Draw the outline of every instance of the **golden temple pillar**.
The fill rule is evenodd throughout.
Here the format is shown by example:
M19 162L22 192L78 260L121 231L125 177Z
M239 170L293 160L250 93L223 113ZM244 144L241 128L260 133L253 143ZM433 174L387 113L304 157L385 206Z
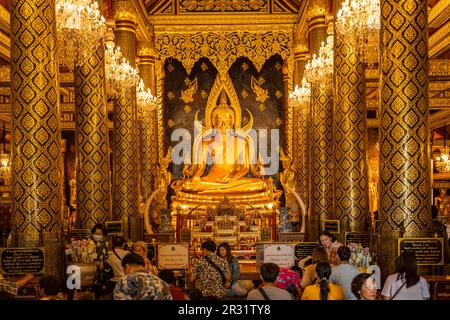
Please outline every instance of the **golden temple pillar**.
M297 45L294 50L294 86L296 85L301 86L301 81L303 77L306 64L309 57L308 49L301 45Z
M402 237L416 237L427 236L431 220L430 207L430 160L428 116L429 112L428 85L428 53L427 0L381 0L381 112L380 135L380 201L381 225L381 246L379 254L383 278L394 271L394 264L397 253L397 238Z
M334 177L335 185L334 189L335 213L335 218L340 220L341 230L341 235L344 236L346 231L367 231L370 225L368 193L367 148L368 141L367 132L367 120L365 100L365 66L356 46L342 42L339 35L335 31L334 40L334 142ZM334 1L339 4L335 7L335 18L340 6L340 1Z
M122 220L124 229L124 235L135 241L140 233L140 229L138 204L138 184L139 180L138 173L138 151L137 128L136 87L123 90L116 100L114 106L113 151L113 220ZM113 10L116 22L115 37L115 42L116 46L120 47L123 57L130 63L131 67L135 67L135 51L136 15L133 1L127 0L125 1L113 1Z
M13 247L45 247L45 272L59 277L63 275L62 250L62 225L61 216L62 202L61 153L61 126L59 102L58 69L56 58L56 39L55 2L50 0L12 0L11 5L11 93L12 127L12 215L11 219Z
M325 79L319 83L311 85L311 105L310 109L312 130L311 131L312 146L311 153L311 213L308 217L307 228L307 237L308 241L315 241L319 231L319 225L321 220L331 219L333 214L333 114L332 91L330 86ZM311 20L310 25L310 41L311 55L318 54L321 44L326 41L327 35L327 26L325 22L325 15Z
M318 55L322 42L325 42L328 35L326 20L325 15L318 15L318 16L311 18L308 23L309 35L309 40L310 40L309 44L311 55L314 54Z
M140 113L139 126L140 152L140 169L141 173L140 188L141 195L144 202L149 198L154 189L155 180L158 163L158 135L157 110L147 110L144 108ZM139 52L140 59L138 64L140 76L144 83L146 89L150 87L153 96L156 96L155 89L155 61L154 52L151 47L151 43L143 43L141 49Z
M311 177L311 132L310 103L293 109L293 156L293 165L296 171L295 181L296 185L296 190L301 198L304 202L308 212L310 211ZM301 81L303 77L307 58L310 57L306 49L306 48L298 46L295 51L295 72L294 77L296 85L301 86Z
M76 148L78 156L78 163L76 177L77 191L76 195L77 207L77 224L84 228L91 228L97 223L103 223L107 220L111 220L111 199L109 153L109 140L106 105L104 48L102 44L98 49L93 51L83 64L75 69L75 108Z

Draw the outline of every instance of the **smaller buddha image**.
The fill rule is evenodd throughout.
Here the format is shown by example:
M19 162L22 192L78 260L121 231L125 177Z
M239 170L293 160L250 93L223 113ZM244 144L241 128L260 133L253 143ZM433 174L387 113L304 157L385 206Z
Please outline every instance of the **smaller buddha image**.
M450 211L449 209L450 203L450 196L447 195L447 189L439 189L440 194L435 199L435 204L437 207L439 211L439 216L445 216L449 215Z

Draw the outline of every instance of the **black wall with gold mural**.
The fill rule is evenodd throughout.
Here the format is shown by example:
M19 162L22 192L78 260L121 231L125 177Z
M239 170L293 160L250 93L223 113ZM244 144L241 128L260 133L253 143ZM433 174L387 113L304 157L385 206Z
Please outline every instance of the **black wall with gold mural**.
M283 127L283 78L282 69L283 61L280 55L274 55L268 59L259 73L254 65L248 58L242 57L238 59L233 63L228 72L238 96L242 114L242 125L244 126L249 120L247 109L251 112L254 118L253 128L257 131L261 129L267 129L268 152L270 157L270 129L279 129L280 146L283 140L282 125ZM175 59L167 59L164 66L164 94L163 99L165 114L165 132L167 132L165 139L165 146L176 146L179 141L171 141L171 135L176 129L183 128L189 130L193 142L195 114L200 110L198 120L203 121L208 97L218 74L217 70L207 58L201 58L195 64L189 76L181 62ZM172 165L171 171L175 178L181 178L182 165Z
M207 102L209 93L213 85L218 72L211 62L206 58L202 58L196 62L189 76L180 61L173 59L167 59L164 69L165 75L164 94L165 116L165 132L167 132L165 146L175 146L179 141L171 142L171 135L177 129L183 128L189 130L193 143L194 135L194 127L195 115L200 109L199 120L203 120L204 112ZM181 177L182 165L172 165L172 172L175 178Z
M230 68L229 73L237 93L239 97L239 101L242 109L243 125L247 123L248 119L248 114L245 110L246 107L253 114L254 120L253 128L258 131L258 129L267 129L270 137L270 129L280 129L280 145L283 140L282 130L283 122L283 77L282 70L283 60L279 55L274 55L266 61L259 73L249 58L242 57L236 60ZM271 142L269 137L268 143Z

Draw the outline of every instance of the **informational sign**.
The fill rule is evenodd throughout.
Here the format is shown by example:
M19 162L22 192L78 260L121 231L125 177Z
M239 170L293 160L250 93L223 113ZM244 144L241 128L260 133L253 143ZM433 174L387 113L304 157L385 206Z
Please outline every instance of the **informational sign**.
M305 233L296 232L292 232L280 233L282 232L278 233L278 240L281 242L299 242L304 240Z
M441 265L444 263L443 246L443 238L398 238L398 256L402 253L409 252L415 254L418 265Z
M158 269L189 269L189 247L187 243L177 243L175 244L159 244L157 247L157 257Z
M338 220L323 220L322 223L322 229L323 231L327 231L333 234L339 234L340 232L340 221Z
M68 236L67 236L69 240L72 238L75 240L79 240L88 239L91 237L91 230L89 229L73 229L68 232Z
M108 235L112 235L121 236L123 235L123 222L121 221L109 221L105 222L105 225L107 232Z
M319 245L317 242L299 242L295 244L295 259L300 260L308 256L311 256L314 249L315 248Z
M45 272L44 267L44 248L0 248L1 269L1 273L9 275L30 273L35 274L41 274Z
M351 243L361 244L362 247L369 247L370 249L370 242L371 244L370 238L370 234L367 232L346 232L345 235L345 245L349 245Z
M285 244L264 244L264 263L274 263L281 267L289 268L295 265L295 259L294 255L295 251L295 244L289 244L283 243Z
M450 282L447 281L443 282L445 281L441 282L435 282L434 284L433 296L433 300L450 300Z

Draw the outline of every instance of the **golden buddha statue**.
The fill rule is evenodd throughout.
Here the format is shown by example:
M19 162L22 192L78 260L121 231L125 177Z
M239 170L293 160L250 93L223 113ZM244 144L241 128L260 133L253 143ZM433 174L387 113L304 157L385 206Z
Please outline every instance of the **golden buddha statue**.
M202 122L197 121L200 110L196 112L194 124L198 133L195 137L192 148L192 165L185 161L182 171L182 178L174 181L171 185L175 193L171 200L171 207L176 215L181 214L189 214L194 211L201 212L206 216L209 208L215 207L224 201L225 196L234 205L242 206L246 210L260 210L267 213L275 212L281 192L274 187L272 177L263 178L264 170L261 157L256 158L255 149L255 142L250 134L253 124L253 116L248 109L249 121L242 126L242 112L237 93L228 74L224 73L218 75L210 92L204 113L204 117Z
M216 194L224 194L244 192L258 192L266 190L268 187L265 181L261 179L246 177L250 170L250 160L251 142L249 137L235 132L235 112L227 103L227 97L225 91L222 89L219 106L214 109L211 114L212 136L209 140L203 140L199 146L197 158L198 164L191 180L183 182L181 190L191 193ZM204 176L209 156L212 160L212 165L208 174Z

